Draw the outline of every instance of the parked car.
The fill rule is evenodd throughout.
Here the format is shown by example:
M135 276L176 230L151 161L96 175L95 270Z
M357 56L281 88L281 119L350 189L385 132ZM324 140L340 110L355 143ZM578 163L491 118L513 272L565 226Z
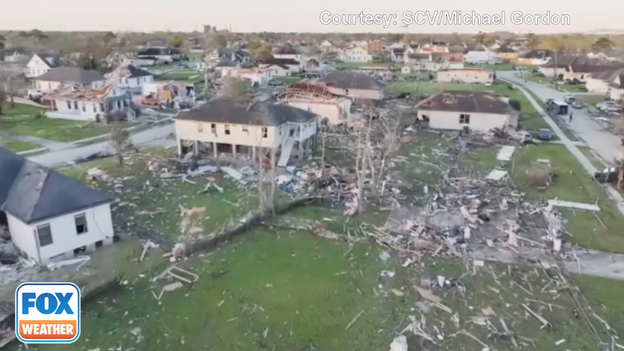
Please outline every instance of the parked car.
M573 96L569 95L565 95L564 98L564 102L569 103L567 104L571 104L571 103L576 101L576 100Z
M583 108L583 104L577 101L574 101L570 103L570 106L575 109L581 109Z
M614 167L610 168L606 168L600 171L595 172L594 174L594 178L597 182L602 183L610 183L614 182L617 178L617 169Z
M617 104L613 102L603 102L605 103L600 103L595 106L601 111L606 112L618 112L622 111L622 107Z

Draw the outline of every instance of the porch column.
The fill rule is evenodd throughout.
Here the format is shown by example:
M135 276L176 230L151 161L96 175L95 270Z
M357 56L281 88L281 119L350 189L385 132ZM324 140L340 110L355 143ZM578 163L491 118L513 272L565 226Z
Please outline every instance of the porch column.
M236 156L236 144L232 144L231 146L232 150L232 153L235 158Z
M301 159L303 158L303 143L304 142L300 141L298 143L298 158Z
M212 145L213 151L213 155L215 159L218 157L217 143L215 142L213 142Z
M182 140L180 139L178 139L177 143L178 149L178 153L179 157L180 157L184 156L182 154Z
M193 154L195 155L199 155L199 143L198 141L194 141Z
M252 160L255 161L257 157L256 158L256 154L257 150L256 151L256 146L252 146L251 150L252 154Z

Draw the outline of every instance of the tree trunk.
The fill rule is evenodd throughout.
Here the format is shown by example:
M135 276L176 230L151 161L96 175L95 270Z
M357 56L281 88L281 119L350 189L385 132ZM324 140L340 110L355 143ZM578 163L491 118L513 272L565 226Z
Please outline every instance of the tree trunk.
M275 198L276 188L275 174L276 166L276 150L274 147L271 151L271 155L270 159L271 165L270 177L271 185L270 192L271 190L270 197L270 207L273 214L274 215L276 214L275 210L276 206L276 202Z
M10 96L10 106L11 108L15 108L15 106L14 97L12 93Z
M321 157L321 171L320 178L321 176L321 181L322 183L325 179L325 136L323 131L321 131L322 144Z
M117 155L118 165L121 166L123 165L123 156L121 152L118 152Z

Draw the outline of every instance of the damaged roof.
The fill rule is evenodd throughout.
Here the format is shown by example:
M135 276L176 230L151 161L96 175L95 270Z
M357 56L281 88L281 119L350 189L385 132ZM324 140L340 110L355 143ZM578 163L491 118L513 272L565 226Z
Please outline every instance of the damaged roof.
M112 198L101 192L86 186L76 180L65 176L0 147L0 209L15 217L24 223L29 224L90 208L112 202Z
M121 65L111 72L105 75L106 78L135 78L149 76L153 76L153 74L147 71L132 65Z
M385 84L364 73L349 71L334 71L319 79L319 81L325 83L326 85L343 89L380 90L384 88Z
M510 105L500 99L493 94L482 92L473 92L445 91L428 99L424 100L415 107L420 110L460 112L486 113L491 114L507 114L511 112Z
M42 60L51 68L58 67L59 65L59 59L58 55L47 53L36 53L35 55L39 57Z
M96 71L92 71L86 70L80 67L56 67L36 78L37 80L58 82L71 83L89 84L96 81L104 81L105 79L103 75Z
M178 114L175 118L177 120L186 120L247 125L268 126L278 126L288 122L299 123L306 123L317 117L314 113L293 107L271 103L266 101L262 101L250 103L240 102L229 99L221 99L210 100L209 102L195 109Z

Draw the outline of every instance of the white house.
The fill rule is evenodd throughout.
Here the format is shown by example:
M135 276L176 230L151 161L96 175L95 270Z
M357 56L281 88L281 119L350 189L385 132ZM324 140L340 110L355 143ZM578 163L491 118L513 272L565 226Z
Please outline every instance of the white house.
M437 72L437 81L441 83L468 83L489 84L493 83L494 79L494 72L489 70L481 69L472 69L458 69L442 70Z
M402 48L394 48L390 50L390 59L395 62L402 62L404 59L405 53L407 52L405 48L401 47Z
M59 66L59 61L58 56L50 54L34 54L29 61L26 66L25 73L26 77L31 78L37 77L51 70L51 69Z
M86 70L80 67L56 67L45 73L36 77L33 84L36 89L42 92L52 91L62 86L73 86L88 87L94 89L100 89L104 84L106 79L103 75L96 71L92 71Z
M155 62L169 64L178 61L182 58L182 52L177 49L165 47L155 47L151 48L148 48L137 53L137 59L143 59L150 60L155 59Z
M112 244L114 235L110 204L114 200L103 193L86 186L79 182L40 165L0 147L0 226L6 226L10 233L11 240L17 249L25 256L35 261L40 265L44 265L52 261L73 258L76 254L92 251L99 247Z
M378 101L383 99L385 85L367 74L358 72L348 71L334 71L319 79L319 82L323 83L332 94L347 97L356 100L369 100Z
M508 103L491 94L483 92L451 91L446 91L422 101L416 105L417 114L418 118L429 122L429 128L448 130L461 130L468 128L475 131L486 132L494 128L500 128L504 130L517 127L517 114Z
M335 47L334 46L332 42L327 40L324 40L320 45L320 50L325 53L333 51Z
M464 55L464 62L471 64L486 64L490 65L497 64L502 64L504 61L502 57L493 52L489 51L470 51Z
M284 59L300 61L303 59L303 55L297 51L294 47L288 44L280 48L279 48L272 53L273 57L277 59Z
M284 67L291 73L297 73L301 72L303 66L301 62L293 59L285 59L272 58L265 60L257 62L259 68L268 68L274 66Z
M62 87L43 96L43 101L49 101L52 109L46 113L46 117L51 118L85 121L101 121L105 119L108 113L120 113L126 115L135 113L129 108L132 98L130 94L126 89L116 88L110 85L105 85L97 89L90 88Z
M283 77L290 76L291 72L288 67L284 65L274 64L272 65L263 67L262 69L263 69L272 77Z
M5 53L3 58L4 62L8 62L13 63L21 62L27 60L30 56L22 51L18 51L7 49Z
M121 88L126 88L134 90L139 90L143 84L153 83L154 79L153 74L147 71L129 64L127 65L121 65L111 72L105 75L108 84L114 85Z
M278 166L286 166L293 150L300 159L312 150L317 132L318 116L313 113L289 106L262 101L254 102L247 105L226 99L214 99L193 110L182 112L175 117L175 133L178 140L178 151L181 156L191 152L200 155L205 151L205 156L217 157L222 154L234 157L245 157L249 159L257 159L258 155L267 160L271 160L271 150L275 152Z
M604 96L610 95L611 85L615 83L617 86L616 80L620 75L624 75L624 68L620 68L615 70L610 70L589 74L591 75L587 78L585 86L589 93L599 94Z
M232 70L228 71L228 76L234 77L238 77L249 82L253 86L266 86L271 79L272 75L266 70L261 69L257 68L237 68Z
M318 84L302 83L297 83L290 86L276 97L278 102L314 113L320 116L321 119L326 120L331 124L340 124L349 121L352 102L350 99L341 97L330 92L326 86Z
M618 70L616 69L622 68L622 65L609 65L585 64L581 64L573 63L567 67L563 77L565 81L566 80L576 80L582 82L586 82L589 77L593 74L606 71Z
M373 58L366 49L359 47L354 47L346 49L339 55L339 59L345 62L365 63L372 62Z
M624 101L624 74L620 74L615 78L611 84L609 84L609 91L608 89L609 98L614 101L620 102Z

